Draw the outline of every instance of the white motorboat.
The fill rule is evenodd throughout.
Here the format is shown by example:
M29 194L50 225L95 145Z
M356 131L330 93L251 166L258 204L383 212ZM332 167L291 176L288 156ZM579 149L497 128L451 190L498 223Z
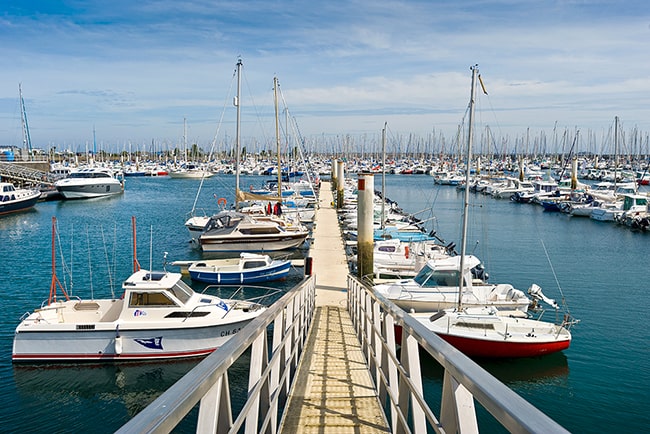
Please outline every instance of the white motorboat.
M397 281L373 286L375 291L407 311L422 312L432 312L455 307L458 303L461 256L456 256L451 257L429 260L416 276L412 279ZM489 284L485 281L484 272L480 260L472 255L467 255L464 262L462 304L469 307L494 306L510 315L517 311L520 315L525 316L532 301L524 292L515 288L509 284Z
M92 198L115 195L123 193L124 189L124 183L115 177L112 169L101 167L91 167L73 170L66 178L56 181L54 185L58 192L66 199L73 199Z
M190 164L186 166L168 171L169 177L175 179L199 179L214 177L214 173L199 166Z
M437 240L411 241L402 241L396 238L381 240L375 240L373 248L373 262L374 276L377 278L411 278L417 275L417 274L429 259L440 259L449 257L450 246L443 245ZM353 255L350 260L355 264L357 261L357 256Z
M13 362L76 362L80 361L111 362L142 360L155 360L204 356L218 348L251 321L265 311L266 307L259 302L262 297L270 297L270 293L256 299L244 300L220 297L196 292L182 281L182 273L142 270L134 258L134 272L122 284L123 293L119 298L85 299L70 296L56 276L55 245L56 235L56 219L52 218L52 279L48 298L36 309L25 314L15 330L12 357ZM59 288L63 294L57 295Z
M24 189L22 188L16 189L12 183L0 182L0 215L23 211L32 208L39 199L41 195L40 191L33 189Z
M225 299L195 292L181 280L181 273L139 271L132 274L123 284L124 295L116 299L95 299L83 300L67 297L62 300L51 298L21 321L15 331L12 360L17 362L153 360L199 356L206 355L222 345L248 323L264 311L264 306L250 301Z
M204 252L230 252L234 251L243 252L277 251L296 248L303 244L309 235L309 230L302 225L289 225L277 219L269 218L256 218L240 212L229 210L224 210L211 217L202 233L198 237L198 243Z

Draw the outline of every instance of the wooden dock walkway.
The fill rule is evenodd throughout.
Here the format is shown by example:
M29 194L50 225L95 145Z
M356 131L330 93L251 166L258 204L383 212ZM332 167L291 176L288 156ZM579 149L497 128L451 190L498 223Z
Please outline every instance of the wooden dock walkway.
M320 194L320 207L317 214L310 255L313 259L312 271L316 278L316 311L312 326L287 406L285 419L280 431L283 434L331 433L339 434L352 433L386 433L390 431L381 407L347 309L347 283L348 267L336 211L332 204L333 196L330 182L322 182Z

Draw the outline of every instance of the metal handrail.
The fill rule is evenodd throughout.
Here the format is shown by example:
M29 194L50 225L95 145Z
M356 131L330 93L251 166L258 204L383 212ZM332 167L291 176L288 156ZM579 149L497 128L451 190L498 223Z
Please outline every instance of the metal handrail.
M315 303L315 277L310 276L290 291L201 362L136 416L119 429L117 433L169 433L200 402L196 432L236 433L241 430L252 433L269 431L276 432L280 413L279 402L287 397L304 347L313 316ZM233 422L232 405L228 383L228 369L250 349L248 399ZM268 336L269 331L273 334L270 349Z
M569 432L498 380L466 356L422 325L403 310L377 293L356 277L348 275L348 308L381 402L388 409L392 432L407 432L424 433L430 430L440 433L446 432L471 433L479 432L474 400L478 401L496 420L510 432L517 433L549 432L558 433ZM423 390L419 355L420 349L426 351L444 370L441 407L437 418L426 401ZM398 354L396 340L401 336L401 347ZM401 327L401 335L396 332L395 326Z

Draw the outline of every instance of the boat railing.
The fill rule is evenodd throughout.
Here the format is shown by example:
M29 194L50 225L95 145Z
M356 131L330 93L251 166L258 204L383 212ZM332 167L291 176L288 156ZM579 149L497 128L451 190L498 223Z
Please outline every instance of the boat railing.
M479 432L475 400L510 432L567 432L566 430L452 346L429 330L422 324L391 302L373 291L371 287L354 276L348 275L348 308L381 403L384 407L391 424L391 432ZM437 362L444 371L441 385L442 389L437 398L425 395L422 380L421 356L427 356ZM439 402L440 408L439 414L435 415L430 402Z
M276 432L280 413L294 379L314 314L315 302L315 276L305 279L237 333L217 350L208 356L140 413L119 429L117 433L171 432L198 403L198 415L195 432ZM235 364L247 364L248 380L247 399L240 410L232 405L240 405L243 397L230 395L228 370Z

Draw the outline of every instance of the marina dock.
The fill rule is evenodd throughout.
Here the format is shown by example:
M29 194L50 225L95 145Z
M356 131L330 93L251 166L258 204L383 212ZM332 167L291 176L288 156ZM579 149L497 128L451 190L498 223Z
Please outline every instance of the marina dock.
M347 283L348 267L339 226L330 182L322 182L320 194L320 204L309 255L313 258L313 272L316 277L316 310L313 324L306 343L303 359L299 365L294 387L290 393L285 419L280 431L284 434L318 433L371 433L390 432L347 309Z

